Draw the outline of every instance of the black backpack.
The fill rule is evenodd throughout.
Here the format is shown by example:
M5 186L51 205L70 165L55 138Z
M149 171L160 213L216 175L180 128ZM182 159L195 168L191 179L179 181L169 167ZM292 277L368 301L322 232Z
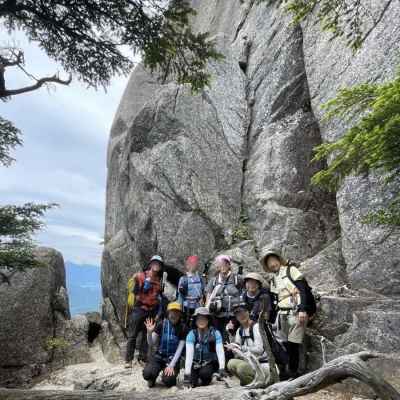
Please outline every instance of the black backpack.
M305 292L305 301L306 311L310 318L311 318L316 314L317 310L317 306L315 297L313 293L312 289L305 278L302 278L301 281L304 282ZM293 279L290 272L291 266L290 264L287 268L287 275L288 279L292 282L292 284L298 287L297 281Z

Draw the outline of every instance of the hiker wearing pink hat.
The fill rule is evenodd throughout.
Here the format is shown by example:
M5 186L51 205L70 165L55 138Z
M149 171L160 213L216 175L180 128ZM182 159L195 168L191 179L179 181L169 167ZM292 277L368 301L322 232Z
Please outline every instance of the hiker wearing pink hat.
M239 301L243 286L243 279L232 271L232 258L228 255L219 255L215 258L214 262L218 272L216 276L208 284L206 292L207 292L207 305L213 316L214 326L224 335L224 339L228 340L228 334L226 330L226 326L230 320L234 318L233 305Z

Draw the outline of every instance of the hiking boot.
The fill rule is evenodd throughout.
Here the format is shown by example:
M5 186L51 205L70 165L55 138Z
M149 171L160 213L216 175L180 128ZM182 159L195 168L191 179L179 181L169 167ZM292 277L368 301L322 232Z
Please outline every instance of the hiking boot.
M148 380L147 383L148 388L153 388L155 385L155 381L153 380Z

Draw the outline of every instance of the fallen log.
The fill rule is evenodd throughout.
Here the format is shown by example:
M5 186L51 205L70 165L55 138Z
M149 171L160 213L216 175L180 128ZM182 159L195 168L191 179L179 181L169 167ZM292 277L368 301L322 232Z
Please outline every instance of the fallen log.
M339 383L348 378L353 378L369 386L381 400L400 400L400 395L398 391L370 368L365 361L374 358L378 358L380 355L368 352L360 352L355 354L343 356L335 359L325 364L319 369L304 375L296 379L289 381L277 383L265 389L258 391L249 391L245 395L246 399L273 400L288 400L295 397L313 393L334 384Z
M132 392L128 393L114 392L72 391L60 391L9 389L0 389L0 400L6 400L140 400L146 400L150 398L154 400L239 400L247 399L264 400L288 400L295 397L316 392L331 385L339 383L348 378L353 378L368 385L375 393L377 397L383 400L400 400L399 392L369 367L366 363L368 359L380 357L377 353L361 352L356 354L343 356L329 362L317 370L290 381L280 382L261 390L250 390L246 388L225 388L221 385L216 385L190 390L180 390L174 393L153 390L144 392Z

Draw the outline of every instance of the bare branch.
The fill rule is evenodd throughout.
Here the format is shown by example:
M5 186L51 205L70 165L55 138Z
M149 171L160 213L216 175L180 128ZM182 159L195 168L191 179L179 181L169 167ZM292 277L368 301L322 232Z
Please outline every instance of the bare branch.
M21 88L17 89L10 90L4 89L6 90L0 90L0 98L5 98L29 92L36 90L49 83L55 83L63 85L69 85L72 80L72 75L69 75L68 79L65 80L58 77L58 75L54 75L50 77L45 77L37 80L35 84Z

